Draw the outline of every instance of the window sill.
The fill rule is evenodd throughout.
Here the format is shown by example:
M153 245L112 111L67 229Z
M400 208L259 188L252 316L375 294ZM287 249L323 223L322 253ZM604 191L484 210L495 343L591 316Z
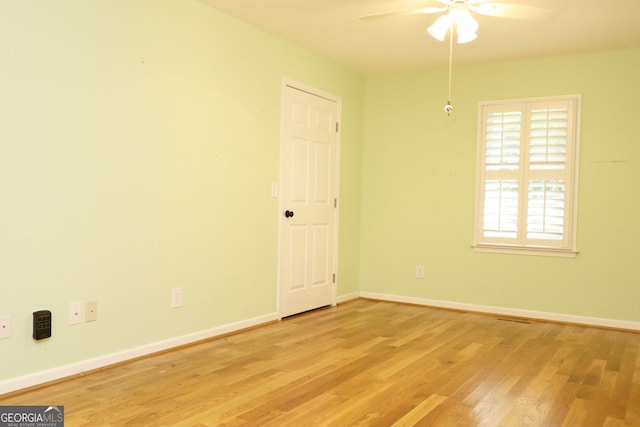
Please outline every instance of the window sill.
M495 253L502 253L518 255L549 256L550 257L575 258L579 252L574 250L560 249L540 247L530 247L501 245L491 245L483 244L481 245L473 245L472 247L475 252Z

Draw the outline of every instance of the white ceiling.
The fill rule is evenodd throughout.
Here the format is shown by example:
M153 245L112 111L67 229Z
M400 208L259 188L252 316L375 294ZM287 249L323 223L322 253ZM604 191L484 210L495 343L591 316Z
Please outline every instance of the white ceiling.
M236 18L364 74L372 74L405 71L414 71L446 66L448 62L449 41L439 42L426 33L426 29L439 15L406 13L362 20L359 16L388 11L412 10L433 6L442 6L435 0L198 0ZM454 44L454 65L461 65L569 54L633 48L640 48L640 0L494 0L517 18L507 18L474 15L479 23L478 38L467 44Z

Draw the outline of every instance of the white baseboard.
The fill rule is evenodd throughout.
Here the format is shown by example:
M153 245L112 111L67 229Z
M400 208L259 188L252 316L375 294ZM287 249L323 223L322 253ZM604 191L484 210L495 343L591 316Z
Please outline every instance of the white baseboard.
M640 331L640 322L635 322L620 320L601 318L597 318L565 314L508 308L504 307L490 306L472 304L430 299L366 292L359 292L359 296L363 298L435 307L465 311L500 315L556 322L617 329L635 331Z
M181 336L168 339L121 351L38 372L6 380L0 382L0 395L62 379L141 357L173 348L189 344L268 323L279 319L277 312L244 320Z
M170 349L268 323L279 319L277 312L265 315L177 337L93 358L35 373L0 381L0 395L16 391L87 372ZM498 307L421 298L369 292L356 292L336 297L338 304L362 298L466 311L493 314L590 326L603 327L634 331L640 331L640 322L635 322L611 319L586 317L573 315Z
M346 294L338 296L337 295L336 303L339 304L348 302L354 300L358 299L360 296L360 292L354 292L352 293Z

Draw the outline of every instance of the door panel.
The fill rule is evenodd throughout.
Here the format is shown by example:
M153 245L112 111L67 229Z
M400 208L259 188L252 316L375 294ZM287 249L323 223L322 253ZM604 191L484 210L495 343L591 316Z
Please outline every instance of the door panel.
M312 267L312 286L322 286L330 281L328 268L330 264L327 258L330 252L329 247L330 239L328 226L323 225L318 225L313 227L313 251L311 259L313 260Z
M286 183L285 186L290 188L290 202L305 204L308 198L308 181L309 173L307 160L309 156L309 141L303 139L299 139L294 137L291 141L291 174L287 177L291 182Z
M290 258L289 262L290 266L290 276L289 291L299 291L304 290L306 281L306 275L305 271L306 263L307 232L306 227L298 225L292 225L290 228L290 240L289 244L290 248Z
M280 196L282 216L280 225L279 274L280 314L286 316L332 304L335 299L335 286L334 282L336 234L337 156L337 102L287 86L283 95L283 128ZM284 216L285 211L293 212L293 216Z

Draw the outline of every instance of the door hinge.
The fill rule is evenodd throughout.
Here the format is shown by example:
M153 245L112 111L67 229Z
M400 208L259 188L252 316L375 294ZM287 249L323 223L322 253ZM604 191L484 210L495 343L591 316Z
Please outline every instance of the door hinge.
M333 284L337 283L336 282L336 275L337 274L333 273Z
M337 198L334 198L334 208L337 208Z
M339 132L339 122L336 122L336 133Z

